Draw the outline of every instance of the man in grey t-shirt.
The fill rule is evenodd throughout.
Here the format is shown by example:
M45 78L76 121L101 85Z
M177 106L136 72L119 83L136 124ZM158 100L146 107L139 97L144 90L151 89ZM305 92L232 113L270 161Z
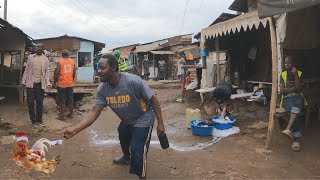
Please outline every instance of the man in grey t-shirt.
M159 101L151 90L140 77L127 73L119 73L118 63L116 57L110 54L107 54L102 56L99 62L98 74L101 79L101 82L97 90L96 100L95 105L83 121L74 127L66 128L60 132L67 140L89 126L96 120L105 106L109 106L117 115L121 120L118 130L121 147L124 155L112 161L116 164L123 164L130 165L130 173L137 175L141 178L146 178L146 159L151 137L152 128L156 117L158 121L157 131L158 135L165 132Z

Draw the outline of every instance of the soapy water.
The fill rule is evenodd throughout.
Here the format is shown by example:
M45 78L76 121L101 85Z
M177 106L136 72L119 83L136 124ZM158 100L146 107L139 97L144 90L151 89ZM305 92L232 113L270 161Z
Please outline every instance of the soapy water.
M201 150L205 148L209 147L215 144L221 140L223 138L221 137L212 137L214 138L210 141L203 143L198 143L195 145L188 147L180 146L173 143L170 143L170 148L177 151L182 152L188 152L192 151ZM99 136L97 131L95 130L91 130L90 133L92 135L91 138L91 142L95 145L100 145L98 146L104 145L108 146L107 145L111 146L120 144L119 140L111 139L99 139ZM150 143L151 145L155 145L160 148L160 142L158 141L151 141Z
M223 124L234 123L235 121L235 119L233 120L230 119L230 117L226 116L227 117L219 116L220 117L216 116L212 118L212 121L216 123Z

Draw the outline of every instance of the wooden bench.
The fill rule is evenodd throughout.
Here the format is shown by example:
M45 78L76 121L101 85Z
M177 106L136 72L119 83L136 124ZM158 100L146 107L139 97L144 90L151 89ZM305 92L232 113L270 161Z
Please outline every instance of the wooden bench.
M211 88L199 89L195 90L195 91L200 93L201 101L201 106L204 102L205 98L204 94L209 93L213 93L213 92L216 87L209 87ZM231 99L241 98L245 97L249 97L254 93L248 93L244 94L233 94L231 95ZM240 87L232 85L232 87L236 89Z
M2 104L5 99L5 97L0 96L0 104ZM2 114L0 112L0 121L2 121Z

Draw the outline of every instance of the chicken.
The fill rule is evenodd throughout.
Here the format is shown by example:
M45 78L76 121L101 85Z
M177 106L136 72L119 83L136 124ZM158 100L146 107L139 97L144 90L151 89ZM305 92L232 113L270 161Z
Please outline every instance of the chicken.
M52 144L50 140L43 138L42 138L35 142L35 143L30 150L27 147L28 139L25 133L21 131L16 133L16 143L12 152L12 158L15 163L20 167L20 173L22 169L32 170L30 169L34 168L37 171L41 172L48 176L55 171L57 165L58 165L60 161L60 157L61 156L57 155L51 160L46 161L45 157L45 152L48 151L47 144L51 147Z
M48 176L55 171L56 167L60 162L60 155L56 155L53 159L48 161L44 161L36 162L34 165L34 169L43 173Z

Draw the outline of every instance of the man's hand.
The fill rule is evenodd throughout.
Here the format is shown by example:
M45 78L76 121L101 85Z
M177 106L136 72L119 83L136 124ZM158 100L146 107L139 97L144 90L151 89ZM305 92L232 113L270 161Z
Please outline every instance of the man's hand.
M292 74L294 75L298 75L297 72L298 72L296 68L294 66L291 71Z
M158 124L157 129L157 135L159 135L164 132L165 132L165 129L163 124Z
M227 112L223 111L221 113L221 117L225 117L226 113Z
M21 83L22 87L26 87L26 84L22 84Z
M74 128L75 127L68 127L70 128L66 128L59 132L59 135L62 135L64 138L69 139L78 133L76 131Z

